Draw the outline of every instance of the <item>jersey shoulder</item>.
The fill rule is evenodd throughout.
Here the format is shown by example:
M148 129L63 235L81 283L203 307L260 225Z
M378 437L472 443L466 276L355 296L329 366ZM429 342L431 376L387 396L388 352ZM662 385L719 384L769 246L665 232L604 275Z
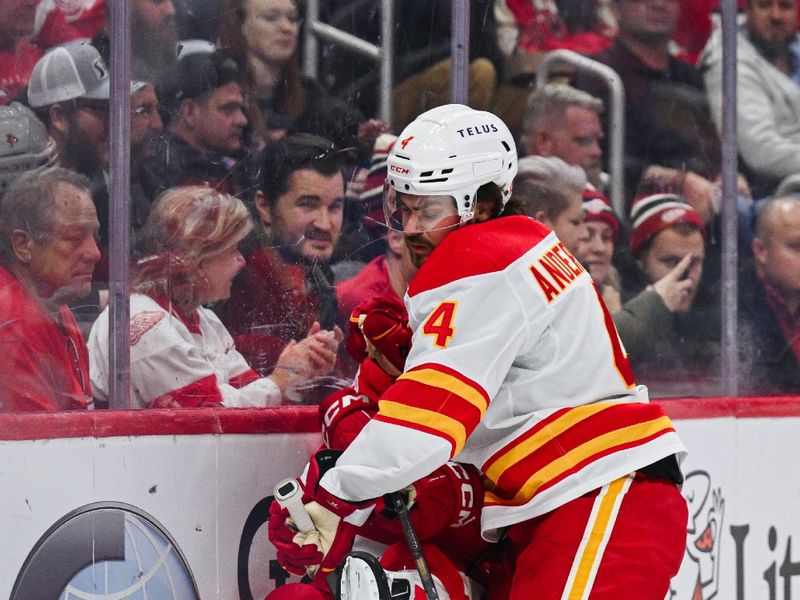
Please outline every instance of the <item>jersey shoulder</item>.
M463 278L502 271L543 240L552 231L536 220L525 216L511 216L498 218L482 223L468 225L449 234L426 260L412 280L408 290L409 297Z

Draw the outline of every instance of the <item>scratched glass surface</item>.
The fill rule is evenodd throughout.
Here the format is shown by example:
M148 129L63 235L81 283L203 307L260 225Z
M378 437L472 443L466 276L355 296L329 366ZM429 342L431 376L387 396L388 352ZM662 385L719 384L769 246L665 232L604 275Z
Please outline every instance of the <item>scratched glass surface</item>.
M159 257L142 251L148 217L159 195L174 186L203 185L240 199L249 212L253 229L242 239L229 238L245 260L211 271L175 254L160 257L171 265L152 311L164 310L208 364L180 378L171 366L151 366L153 377L173 378L134 406L226 405L226 386L240 385L239 373L219 365L234 347L260 378L286 370L291 376L274 378L282 399L263 402L312 404L352 381L357 364L345 349L350 313L358 302L380 293L402 297L415 271L403 233L386 227L383 206L386 155L402 129L421 112L451 101L451 68L457 63L469 106L495 112L512 130L520 157L553 156L578 167L614 207L616 218L596 203L571 212L537 196L542 186L535 162L522 162L511 209L545 221L591 273L615 323L638 383L649 385L653 397L720 394L722 300L721 75L717 15L683 15L678 2L663 19L648 12L650 3L554 2L524 10L501 0L468 1L470 24L459 37L466 57L454 61L451 27L463 4L444 0L395 3L389 24L382 24L385 4L377 0L328 0L312 15L310 4L281 0L167 0L173 10L133 12L130 152L131 188L128 199L109 198L108 103L101 97L77 97L23 111L11 99L27 102L26 87L35 63L53 45L74 38L91 38L110 67L106 22L92 0L67 15L60 3L42 3L31 12L18 0L0 0L1 13L16 16L0 33L5 73L1 73L3 189L33 165L57 163L86 175L99 222L97 262L90 295L69 302L83 335L88 337L108 298L109 202L122 201L130 205L132 275ZM752 394L748 375L763 362L785 362L783 374L796 372L792 336L791 264L764 243L761 262L752 253L754 206L777 191L793 191L792 171L768 170L742 145L738 191L727 201L737 211L740 282L750 292L740 312L772 315L773 346L764 347L752 321L743 322L739 342L741 389ZM217 351L202 345L192 331L197 312L207 310L230 335ZM665 203L655 214L687 224L661 229L635 210L659 195ZM306 145L316 160L336 165L328 173L286 166ZM66 342L52 361L79 380L84 367ZM618 106L597 64L615 67L624 86L624 103ZM181 401L175 393L213 373L223 390L191 392ZM132 317L132 345L165 324ZM187 281L200 290L194 305L179 303L172 294ZM394 64L388 79L381 68L384 41ZM646 76L636 69L642 47L649 48ZM330 351L324 360L311 359L313 341ZM768 301L760 286L764 277L779 294ZM282 353L293 339L301 349L281 363ZM774 130L783 134L783 115L776 113ZM109 402L94 389L96 409ZM537 90L537 73L549 88ZM329 32L305 39L310 30Z

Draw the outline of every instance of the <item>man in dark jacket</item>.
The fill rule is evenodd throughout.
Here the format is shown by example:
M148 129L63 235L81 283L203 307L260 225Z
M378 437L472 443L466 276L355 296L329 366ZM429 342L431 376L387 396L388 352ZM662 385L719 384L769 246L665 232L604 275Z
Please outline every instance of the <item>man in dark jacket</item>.
M241 177L244 171L241 162L243 152L241 138L247 120L243 111L244 101L239 81L240 73L236 61L219 51L198 51L183 57L157 84L156 89L167 129L156 143L155 155L146 159L142 167L142 187L150 202L163 190L173 186L205 184L227 193L236 194L244 187Z

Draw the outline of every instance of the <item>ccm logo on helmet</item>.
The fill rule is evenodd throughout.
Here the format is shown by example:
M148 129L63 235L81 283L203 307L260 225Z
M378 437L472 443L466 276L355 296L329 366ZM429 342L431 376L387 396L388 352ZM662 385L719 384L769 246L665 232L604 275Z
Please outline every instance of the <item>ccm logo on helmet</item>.
M410 173L410 169L408 168L402 167L395 165L390 165L390 171L401 174L406 174Z
M481 125L473 127L469 127L462 129L456 130L462 138L467 137L478 135L481 135L485 133L498 132L498 129L496 125L492 123L486 125Z

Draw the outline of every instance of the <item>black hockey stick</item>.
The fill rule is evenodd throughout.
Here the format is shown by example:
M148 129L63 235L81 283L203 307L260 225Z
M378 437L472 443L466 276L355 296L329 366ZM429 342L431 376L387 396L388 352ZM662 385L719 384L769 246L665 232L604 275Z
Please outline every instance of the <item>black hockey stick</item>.
M403 500L400 492L395 492L387 495L391 503L391 508L396 512L400 520L403 531L412 556L414 560L425 592L428 600L440 600L436 590L433 578L423 554L421 546L411 523L407 508Z

